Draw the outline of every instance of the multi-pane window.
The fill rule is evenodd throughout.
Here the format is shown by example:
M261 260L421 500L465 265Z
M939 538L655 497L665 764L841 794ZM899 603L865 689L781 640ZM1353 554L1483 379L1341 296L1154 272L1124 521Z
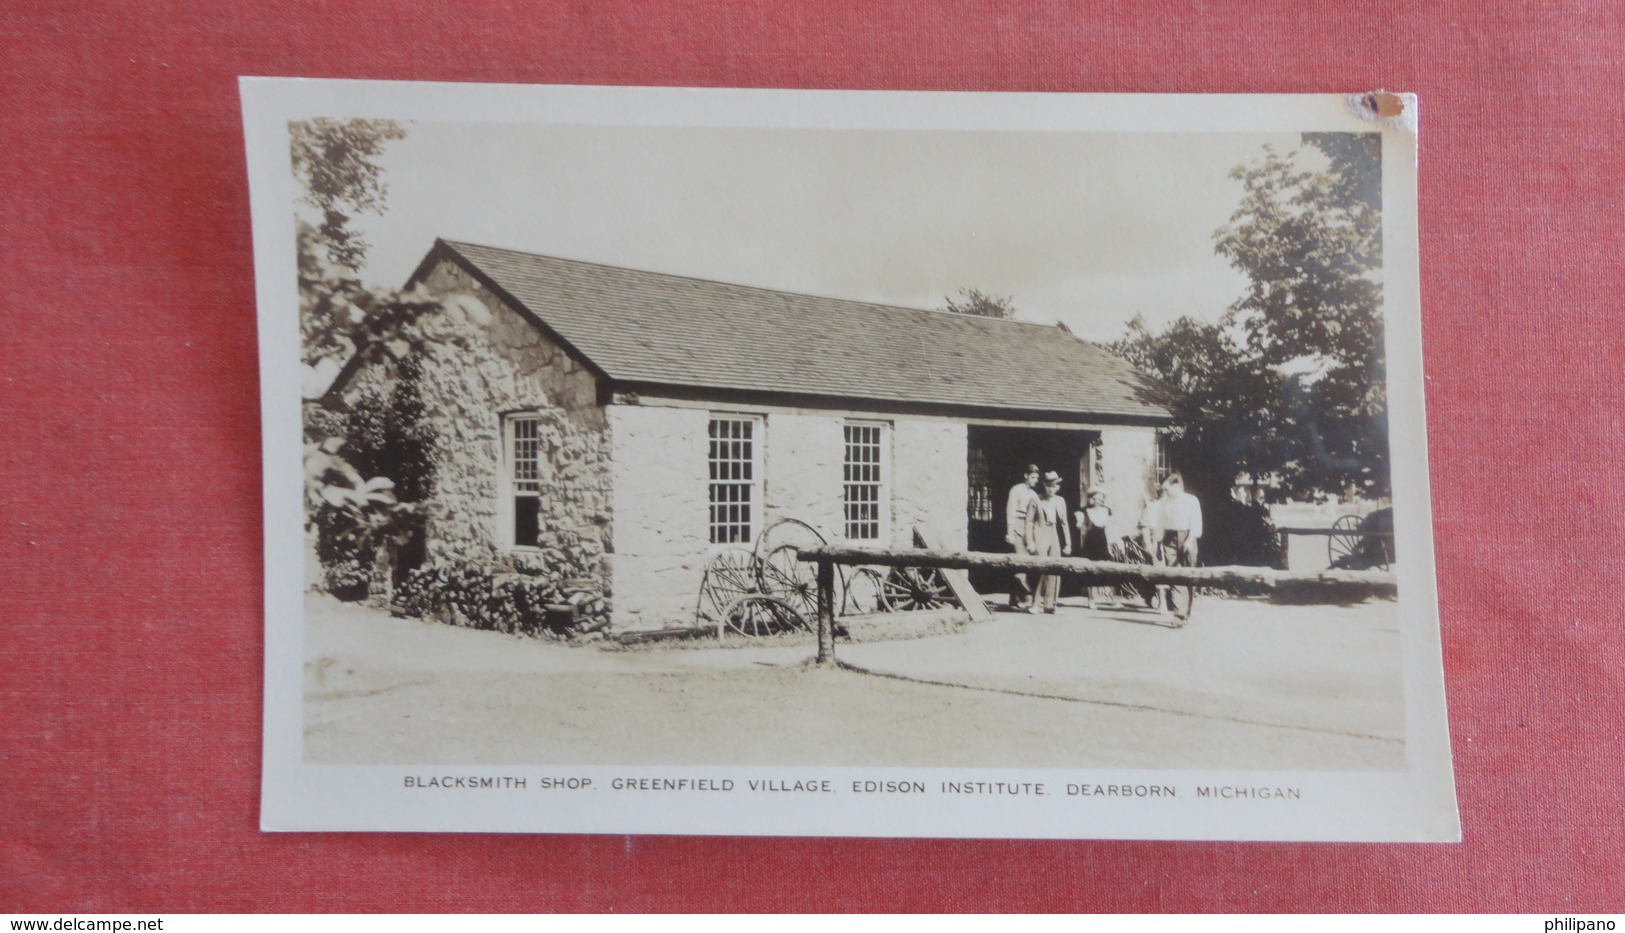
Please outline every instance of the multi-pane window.
M509 480L511 527L511 543L517 547L537 547L539 542L540 468L539 422L535 415L515 415L508 418L507 443L509 454Z
M994 518L992 486L985 452L979 448L973 448L969 450L968 465L968 498L967 509L969 518L974 521L990 521Z
M758 421L750 418L711 418L709 425L709 530L711 544L748 543L754 538L759 510L757 455L758 451Z
M1155 461L1156 481L1160 484L1169 474L1171 470L1169 454L1168 439L1166 435L1159 433L1155 437Z
M885 426L876 424L845 424L844 429L845 447L843 469L844 535L850 541L884 541L886 528L884 517L887 507L885 482L886 464Z

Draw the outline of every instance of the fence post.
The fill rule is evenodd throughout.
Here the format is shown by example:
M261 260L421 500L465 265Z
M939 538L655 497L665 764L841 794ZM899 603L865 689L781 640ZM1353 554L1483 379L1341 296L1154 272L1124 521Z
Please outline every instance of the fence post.
M817 591L818 609L817 624L818 650L815 664L820 667L836 666L834 643L834 562L827 558L819 560L817 566Z

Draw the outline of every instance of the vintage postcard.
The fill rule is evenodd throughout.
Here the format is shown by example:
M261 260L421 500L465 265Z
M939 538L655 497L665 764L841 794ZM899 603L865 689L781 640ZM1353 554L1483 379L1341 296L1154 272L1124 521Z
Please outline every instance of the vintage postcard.
M266 527L265 829L1161 839L1448 841L1458 838L1436 608L1423 414L1416 220L1416 99L1402 95L1122 96L542 87L243 79L260 328Z

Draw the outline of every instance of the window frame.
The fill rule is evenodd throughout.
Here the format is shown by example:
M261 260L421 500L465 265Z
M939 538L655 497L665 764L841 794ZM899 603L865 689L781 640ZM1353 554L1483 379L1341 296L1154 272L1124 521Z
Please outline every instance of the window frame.
M709 414L707 425L706 480L707 499L706 536L711 552L731 547L753 547L764 526L764 456L766 423L762 415L739 412L714 411ZM731 441L739 438L718 438L714 428L719 423L750 424L750 478L743 482L732 479L718 479L713 476L713 464L745 462L731 458L720 460L714 458L712 444L718 441ZM717 540L718 529L738 526L737 522L717 523L714 509L731 504L716 498L716 490L723 485L747 488L749 497L744 503L749 507L743 538L736 540Z
M884 421L850 419L842 421L841 530L841 539L852 546L883 548L889 547L892 537L892 450L893 424ZM875 523L878 531L875 538L854 538L849 532L854 521L849 512L848 490L855 485L873 485L877 491ZM855 446L849 432L853 429L876 429L879 435L874 444L877 454L876 466L879 478L872 483L865 481L853 484L848 478L848 470L856 463L850 458Z
M542 497L542 455L539 430L541 418L539 413L532 411L518 411L503 414L501 418L502 446L502 467L499 478L498 524L499 528L498 540L504 549L529 553L541 550L541 531L540 501ZM522 544L517 541L518 501L520 497L537 499L537 542L533 544ZM534 444L534 477L522 478L518 475L520 442L527 439ZM530 438L522 439L519 435L520 425L532 425L534 433ZM532 485L531 489L522 489L525 484Z
M1155 482L1159 486L1167 476L1173 472L1171 462L1171 452L1169 446L1169 435L1163 431L1154 432L1153 471Z

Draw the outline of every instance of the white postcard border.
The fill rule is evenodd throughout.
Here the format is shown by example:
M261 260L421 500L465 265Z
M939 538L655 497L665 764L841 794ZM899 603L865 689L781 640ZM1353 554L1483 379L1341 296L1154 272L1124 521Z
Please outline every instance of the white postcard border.
M1415 135L1361 120L1335 95L1072 95L503 86L246 78L241 81L252 210L261 365L266 547L266 670L262 828L283 831L330 830L965 837L1397 841L1451 841L1459 838L1444 703L1427 475L1417 255ZM303 501L293 219L288 207L299 195L289 167L286 127L288 120L322 115L448 121L640 125L1159 132L1382 131L1388 375L1392 445L1408 770L1393 773L984 769L523 766L334 766L302 761ZM1048 794L854 793L853 781L917 781L932 789L947 781L1045 785ZM615 790L617 778L733 782L733 790ZM1174 798L1068 794L1067 786L1178 787ZM831 793L747 790L751 781L832 781ZM1197 797L1199 786L1291 790L1297 797ZM458 778L524 779L524 787L506 786L408 786L416 780ZM543 788L550 778L590 780L589 786Z

